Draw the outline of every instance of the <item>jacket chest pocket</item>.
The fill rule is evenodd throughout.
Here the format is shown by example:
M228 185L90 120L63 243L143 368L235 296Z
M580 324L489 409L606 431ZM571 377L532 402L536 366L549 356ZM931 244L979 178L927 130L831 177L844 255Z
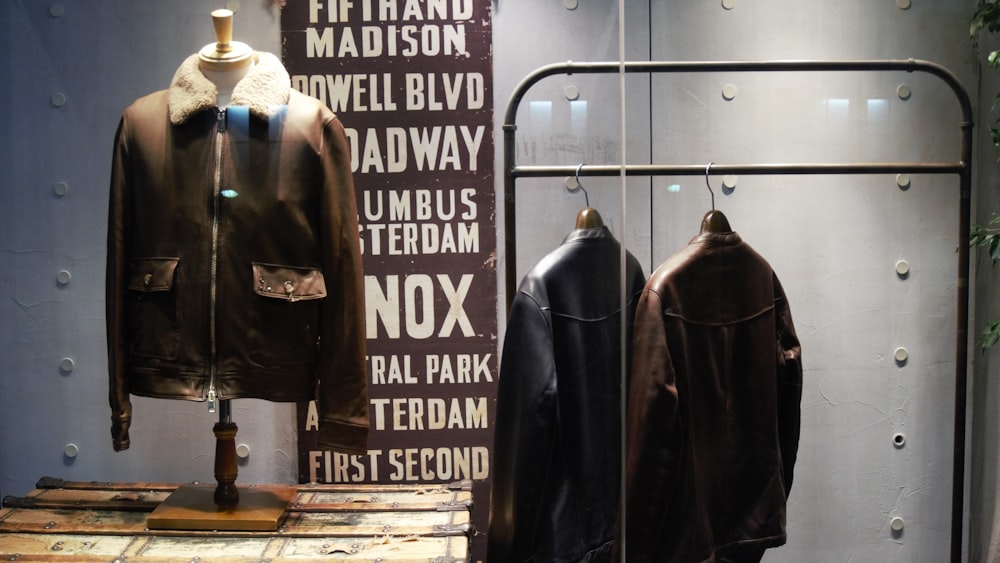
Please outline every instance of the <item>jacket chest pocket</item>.
M254 299L249 311L251 351L254 360L264 365L283 365L312 364L317 361L318 353L320 310L323 298L327 295L324 278L321 272L315 268L277 265L254 262L252 266Z
M144 258L131 260L127 283L127 313L131 355L172 360L178 358L180 335L179 328L180 322L177 295L175 284L175 272L179 262L178 258Z

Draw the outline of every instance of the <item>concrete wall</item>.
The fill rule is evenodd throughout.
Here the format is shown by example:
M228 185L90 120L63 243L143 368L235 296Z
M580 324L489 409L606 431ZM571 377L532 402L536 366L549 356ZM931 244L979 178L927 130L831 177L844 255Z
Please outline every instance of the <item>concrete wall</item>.
M0 172L5 203L0 211L2 270L0 277L0 339L5 363L0 388L0 493L25 494L43 474L82 480L173 481L213 480L215 414L208 414L205 404L135 398L131 449L116 454L111 447L104 312L104 275L107 204L112 142L121 111L136 97L167 87L176 68L186 56L215 40L208 8L203 2L53 1L18 0L0 3L0 104L8 109L3 128ZM240 467L240 482L296 482L295 406L244 399L233 403L233 417L241 429L237 441L251 446L250 458ZM280 10L268 2L245 2L235 22L235 36L258 49L280 54ZM68 443L79 449L75 458L63 454ZM63 270L71 277L67 284L57 281Z
M183 481L211 479L214 418L202 404L136 399L131 450L112 452L107 408L103 291L105 218L111 145L119 113L133 98L165 86L182 58L212 40L212 30L203 1L15 0L0 3L0 105L9 112L0 130L0 346L5 364L0 379L0 494L24 494L42 474L78 480ZM801 451L789 512L789 544L767 554L765 561L939 562L947 559L950 526L953 342L958 198L954 177L914 175L906 190L891 176L839 177L739 177L733 190L722 191L715 176L716 203L746 240L771 261L789 295L803 347L806 368ZM958 115L949 92L934 79L916 75L715 75L626 78L623 113L618 76L553 77L531 92L519 113L518 157L521 164L619 164L624 151L629 163L721 163L957 159ZM926 58L948 66L975 92L976 67L966 36L973 0L895 1L655 0L626 4L625 57L634 60ZM508 96L517 81L536 66L560 61L619 60L618 3L498 1L494 6L496 135ZM584 178L591 202L649 272L694 236L709 201L702 177L628 180ZM241 467L241 481L292 482L296 479L293 408L261 401L237 401L233 413L252 455ZM562 178L519 182L517 264L518 276L559 243L571 227L584 195L566 191ZM269 0L243 0L237 14L236 36L259 49L279 53L279 8ZM893 267L902 258L910 263L909 277L897 277ZM891 534L888 521L897 516L905 520L902 534ZM905 364L892 361L897 346L910 352ZM737 89L731 101L721 96L726 84ZM903 448L892 445L896 433L906 434ZM566 95L570 85L580 93L572 105ZM68 443L79 448L75 458L64 455ZM970 501L985 518L993 509ZM910 89L905 100L896 93L902 84Z
M1000 387L997 380L997 346L984 353L977 345L974 350L974 384L971 389L970 405L972 409L970 437L971 445L969 488L972 492L969 501L969 561L994 561L1000 558L1000 514L997 502L1000 491L1000 444L996 430L1000 424ZM1000 209L1000 192L997 188L1000 177L1000 170L996 164L998 156L997 148L989 141L988 127L995 122L997 109L983 104L977 122L978 145L974 205L977 222L984 224L988 222L992 214ZM978 335L988 320L1000 317L1000 302L997 298L1000 270L993 265L986 250L976 250L977 269L973 280L977 298L975 306L976 318L973 333ZM1000 91L1000 72L984 69L981 76L979 96L980 100L993 100ZM983 54L1000 48L1000 42L997 37L985 35L981 38Z
M952 176L912 175L907 186L898 187L895 175L843 176L739 177L730 191L722 189L722 177L713 176L717 205L743 237L770 261L788 293L802 345L805 368L802 439L788 515L789 544L766 554L765 561L935 562L949 560L957 245L966 244L958 231L958 180ZM630 77L625 82L626 144L621 143L619 77L568 76L548 78L526 97L518 118L518 164L619 164L624 156L628 163L723 164L882 161L957 161L960 113L949 89L935 78L916 74L719 74ZM656 1L626 4L625 57L632 60L929 59L952 69L974 95L978 79L967 32L974 2L715 1ZM619 60L617 7L599 3L529 3L504 0L495 14L496 90L502 97L528 68L561 61ZM711 201L703 177L632 178L623 190L619 179L584 178L592 204L643 263L648 274L694 236ZM567 192L561 179L518 181L518 275L562 241L583 201L583 194ZM901 259L911 266L905 278L894 271ZM572 103L564 94L570 84L581 93ZM893 361L896 348L908 351L906 362ZM901 517L903 530L893 533L889 522ZM573 118L585 102L587 119ZM897 433L906 443L893 445Z

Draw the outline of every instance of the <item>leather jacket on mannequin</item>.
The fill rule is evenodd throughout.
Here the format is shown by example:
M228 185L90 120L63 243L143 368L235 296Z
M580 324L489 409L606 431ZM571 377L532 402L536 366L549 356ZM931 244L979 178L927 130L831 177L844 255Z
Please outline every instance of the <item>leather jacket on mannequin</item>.
M799 344L783 289L768 263L733 232L703 232L650 276L637 309L633 345L633 368L627 414L625 556L629 562L683 563L759 560L764 549L785 543L786 498L791 488L799 438L802 372Z
M525 562L609 561L619 498L621 466L621 441L622 329L631 325L635 303L645 281L637 260L628 253L625 273L626 319L622 320L620 246L605 226L573 230L562 245L539 262L523 279L508 315L499 380L487 560L491 563Z
M318 101L291 90L287 73L275 55L254 52L254 65L233 90L231 107L216 108L216 87L198 69L197 55L190 56L177 71L169 88L138 99L124 112L115 138L110 198L107 271L107 320L113 443L116 450L128 449L132 409L129 395L198 401L249 398L291 402L319 400L319 446L354 453L365 453L369 428L365 359L364 300L355 195L347 142L341 122Z

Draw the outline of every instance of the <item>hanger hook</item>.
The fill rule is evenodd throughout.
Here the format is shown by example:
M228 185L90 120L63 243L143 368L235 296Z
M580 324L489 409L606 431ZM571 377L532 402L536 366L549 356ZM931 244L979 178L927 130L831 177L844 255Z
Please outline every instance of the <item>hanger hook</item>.
M714 192L710 183L710 171L712 166L715 162L709 162L706 168L705 175L705 180L706 186L711 196L711 210L715 212L715 203Z
M578 187L584 192L585 198L585 206L590 208L589 201L589 194L584 186L583 186L579 175L585 163L580 163L578 167L576 168L575 177Z

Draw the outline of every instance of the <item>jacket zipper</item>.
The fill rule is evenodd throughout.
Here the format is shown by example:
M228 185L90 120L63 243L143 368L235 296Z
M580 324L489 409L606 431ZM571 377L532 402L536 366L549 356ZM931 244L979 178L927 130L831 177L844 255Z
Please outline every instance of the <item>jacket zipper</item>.
M217 361L216 330L217 288L218 264L219 230L219 202L221 190L223 149L225 144L226 128L226 108L217 108L217 127L214 166L212 203L213 207L211 245L209 330L210 344L210 373L209 388L207 397L208 405L208 411L212 413L216 412L216 403L217 399L216 384L217 374L216 365Z

